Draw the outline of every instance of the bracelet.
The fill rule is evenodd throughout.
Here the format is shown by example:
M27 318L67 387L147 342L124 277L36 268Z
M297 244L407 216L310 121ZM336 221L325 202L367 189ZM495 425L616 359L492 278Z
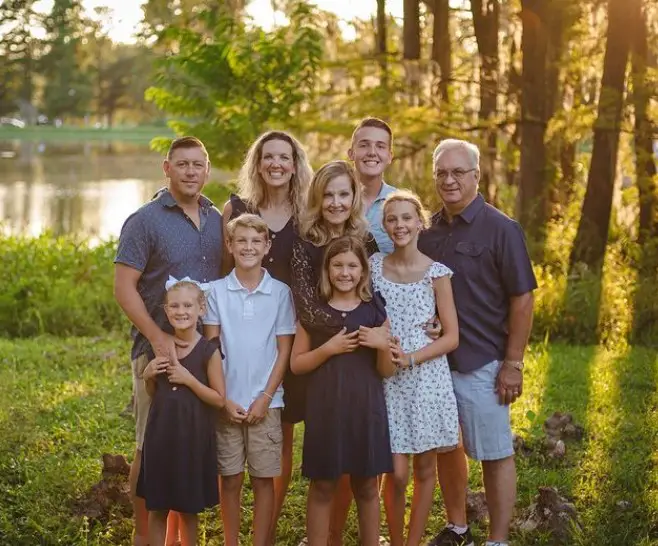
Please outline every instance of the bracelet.
M263 390L262 389L261 394L262 394L269 398L271 402L273 400L273 396L271 395L267 392Z
M521 359L521 361L515 360L504 360L504 364L507 364L512 367L520 371L524 370L524 363Z

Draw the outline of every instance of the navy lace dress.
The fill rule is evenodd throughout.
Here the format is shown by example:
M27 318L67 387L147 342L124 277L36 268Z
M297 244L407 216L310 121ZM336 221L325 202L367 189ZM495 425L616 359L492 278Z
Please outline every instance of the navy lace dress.
M157 376L157 387L149 412L143 448L141 469L137 486L137 495L145 499L147 511L175 510L179 512L196 514L219 503L215 426L216 410L203 402L186 386L170 384L165 373ZM218 347L201 337L191 352L179 361L201 382L208 386L207 363Z
M353 352L334 356L308 375L307 398L303 451L302 474L311 480L337 480L343 473L358 477L371 477L393 471L387 412L382 380L376 368L376 350L363 347ZM383 300L376 293L371 301L362 303L351 312L343 312L327 307L336 322L347 328L348 333L357 330L360 325L371 327L381 326L387 317ZM308 326L307 330L311 338L312 348L318 348L335 334L322 326Z
M268 271L272 277L284 283L290 287L292 283L292 264L293 246L298 238L297 227L292 216L287 223L280 231L276 232L270 229L269 234L272 244L269 252L263 261L263 265ZM305 400L305 389L306 379L302 376L295 376L288 367L283 381L284 395L284 407L282 413L282 421L289 423L297 423L303 420ZM258 210L253 210L237 195L231 193L230 200L232 211L230 219L235 218L246 212L259 214Z

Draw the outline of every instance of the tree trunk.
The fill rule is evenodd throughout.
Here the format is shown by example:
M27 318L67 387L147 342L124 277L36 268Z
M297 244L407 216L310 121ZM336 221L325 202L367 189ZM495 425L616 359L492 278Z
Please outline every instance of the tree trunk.
M482 151L480 189L490 203L495 200L495 186L494 177L497 154L496 128L491 126L494 121L497 111L499 56L498 46L499 16L500 8L498 0L471 0L471 5L474 25L480 60L480 108L479 117L481 124L490 126L483 131L484 148Z
M641 244L653 236L658 234L656 215L658 208L655 177L657 173L652 144L652 125L648 115L648 111L651 94L650 84L647 78L648 46L647 39L646 12L642 12L640 7L637 14L637 27L633 35L632 46L632 70L633 102L635 118L634 137L636 172L639 195L639 224L638 239Z
M624 92L625 76L629 53L631 37L634 33L634 8L640 0L608 0L608 27L606 35L606 48L597 113L597 119L594 126L593 148L588 178L587 187L576 237L570 258L570 267L580 262L584 263L597 272L601 272L607 244L613 197Z
M433 25L432 60L438 64L440 71L440 77L439 88L442 102L450 103L450 83L452 79L452 55L449 22L449 0L434 0L432 12L434 20Z
M522 22L523 26L522 45L523 60L521 106L521 141L520 180L518 198L518 217L529 239L540 243L544 240L547 215L548 179L547 175L546 148L544 139L547 121L547 95L548 72L547 68L548 36L547 14L549 0L522 0Z
M387 29L386 6L386 0L377 0L377 17L376 21L377 27L377 34L376 38L377 48L376 50L379 61L381 72L381 85L384 89L388 89L388 72Z
M416 106L420 104L420 56L421 52L420 45L420 11L419 0L404 0L403 7L403 13L404 17L403 26L403 57L407 84L409 91L409 103Z

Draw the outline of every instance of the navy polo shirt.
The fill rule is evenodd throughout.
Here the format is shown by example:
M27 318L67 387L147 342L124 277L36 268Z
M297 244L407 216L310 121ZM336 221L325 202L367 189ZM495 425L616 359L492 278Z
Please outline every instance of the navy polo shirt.
M431 227L421 233L418 245L420 250L433 260L443 263L453 270L452 285L459 323L460 346L448 356L451 369L464 373L469 373L495 360L502 360L505 356L508 332L508 320L510 297L524 294L538 288L521 227L518 223L484 201L483 196L479 196L449 223L443 210L433 216Z
M143 272L136 287L151 317L157 325L165 331L173 333L163 309L166 282L170 274L178 279L187 276L200 282L209 282L220 278L222 250L222 216L210 200L202 196L199 199L200 224L199 229L178 205L169 191L165 190L157 194L155 198L128 217L121 230L115 263L120 263ZM133 359L152 349L145 337L133 326L131 333L134 340L131 355Z

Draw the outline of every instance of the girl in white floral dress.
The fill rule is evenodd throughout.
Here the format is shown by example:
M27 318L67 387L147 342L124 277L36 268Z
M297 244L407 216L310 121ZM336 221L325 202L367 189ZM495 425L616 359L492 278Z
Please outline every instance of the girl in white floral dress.
M436 479L436 450L452 450L459 441L457 408L446 354L458 346L458 326L450 279L452 272L444 265L433 261L417 249L418 233L428 224L428 214L415 194L401 190L388 195L383 208L383 226L394 243L394 252L387 256L379 252L370 258L374 288L384 297L393 335L399 340L398 373L384 381L394 468L394 472L384 477L384 502L392 546L413 546L421 543L432 502ZM407 541L404 538L405 493L409 478L409 463L413 455L414 489ZM433 342L425 332L426 325L434 321L437 314L442 328L442 336Z

